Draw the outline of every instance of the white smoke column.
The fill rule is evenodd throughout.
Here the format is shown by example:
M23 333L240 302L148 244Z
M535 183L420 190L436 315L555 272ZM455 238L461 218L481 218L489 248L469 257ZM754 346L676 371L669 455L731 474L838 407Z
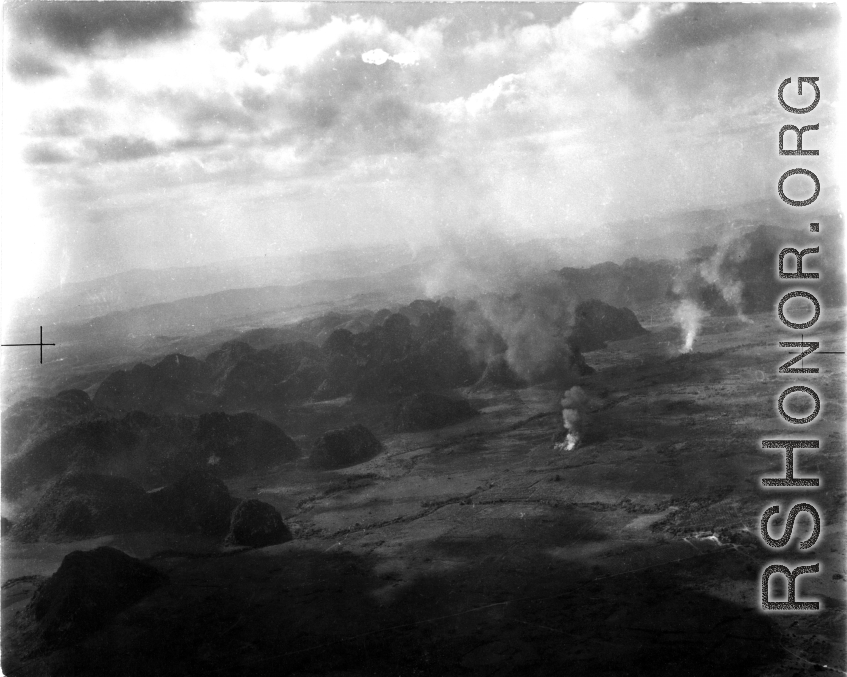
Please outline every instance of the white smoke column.
M489 328L505 342L505 359L513 371L521 378L531 383L566 376L572 370L576 359L566 338L575 321L574 308L577 302L569 292L564 281L554 274L544 274L516 282L509 294L489 294L477 299L478 319L475 324Z
M686 299L681 302L674 312L674 319L680 326L682 330L684 338L684 344L681 350L682 354L691 352L695 340L699 332L702 320L706 313L690 300Z
M517 252L513 243L498 235L495 222L489 232L473 231L471 236L460 236L447 231L441 234L438 259L424 270L420 281L430 298L447 295L456 298L457 325L460 338L476 360L487 363L502 354L512 371L520 378L531 383L569 376L577 360L567 340L575 322L574 312L578 299L561 276L550 269L564 265L562 260L551 261L547 252Z
M563 423L567 433L565 442L555 447L560 450L572 451L580 444L588 418L588 410L597 404L596 400L588 395L580 386L574 386L565 392L561 402Z
M703 280L715 286L720 292L724 300L736 311L736 315L743 321L748 323L752 321L745 314L743 310L743 295L744 285L742 281L731 277L732 272L748 256L750 248L750 242L733 234L729 234L720 241L714 254L698 266L698 271Z

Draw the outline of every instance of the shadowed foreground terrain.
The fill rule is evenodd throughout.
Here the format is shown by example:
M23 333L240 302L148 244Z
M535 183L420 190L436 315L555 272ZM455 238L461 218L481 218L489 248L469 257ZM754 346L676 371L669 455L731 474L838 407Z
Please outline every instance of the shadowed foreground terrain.
M560 390L545 387L469 390L465 394L479 415L433 432L393 433L389 416L382 429L367 417L378 415L338 400L261 413L297 437L328 419L340 427L361 421L375 431L384 447L376 457L340 470L317 471L305 458L278 469L226 481L233 495L274 504L295 537L290 542L258 549L233 548L205 538L139 532L70 543L4 543L4 672L11 675L121 674L462 675L772 675L841 674L845 667L841 631L844 614L843 527L844 493L823 491L814 495L824 521L818 545L801 559L822 562L822 576L800 578L798 597L821 599L823 612L802 617L759 612L758 576L765 565L780 558L758 546L758 521L764 508L776 502L759 487L759 477L778 471L777 457L758 449L759 439L787 432L778 422L773 401L791 377L778 375L777 331L768 313L746 322L728 317L709 318L691 354L678 355L679 329L665 325L590 354L595 373L582 377L580 385L601 403L586 428L583 444L569 453L553 448L561 429ZM70 647L55 647L39 636L28 602L41 577L53 573L66 553L108 544L144 561L166 576L166 582ZM817 381L825 409L809 433L823 440L819 452L800 456L799 467L825 477L828 487L843 485L843 356L816 358L828 378ZM842 350L842 313L831 312L819 322L818 338L829 350Z

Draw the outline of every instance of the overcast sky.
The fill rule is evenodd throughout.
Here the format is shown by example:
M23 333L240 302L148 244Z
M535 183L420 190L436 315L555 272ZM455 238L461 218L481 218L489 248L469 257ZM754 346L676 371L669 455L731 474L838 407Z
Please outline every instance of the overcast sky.
M823 140L837 94L837 9L828 5L498 4L76 3L5 4L3 279L18 278L18 293L134 268L191 265L232 258L383 241L431 242L446 232L488 232L540 236L587 230L604 221L775 196L775 183L786 161L775 153L779 125L821 123ZM818 75L825 98L813 116L789 116L776 105L775 88L787 76Z

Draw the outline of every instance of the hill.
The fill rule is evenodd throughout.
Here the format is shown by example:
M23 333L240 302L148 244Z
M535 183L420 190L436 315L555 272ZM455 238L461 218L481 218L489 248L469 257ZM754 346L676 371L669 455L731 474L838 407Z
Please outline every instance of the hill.
M110 374L97 389L93 402L96 408L117 414L138 410L154 414L171 413L195 414L217 408L233 411L254 407L280 406L352 395L357 400L384 400L432 390L447 390L476 382L491 359L502 353L521 377L531 383L569 376L582 362L580 349L594 350L608 340L631 338L645 332L631 312L591 300L571 310L569 298L559 295L554 300L549 318L540 317L530 309L542 299L537 289L495 301L473 302L417 300L405 306L354 315L331 313L285 329L254 330L208 354L203 360L183 355L170 355L152 366L142 364ZM538 336L549 332L544 350L539 350ZM296 337L303 339L289 343L270 343L275 340Z
M223 478L258 469L267 469L299 457L297 446L279 427L250 413L232 415L216 412L193 417L181 416L154 416L140 412L133 412L119 418L94 418L71 423L51 434L34 441L3 467L3 496L15 497L28 488L56 478L67 472L95 473L125 477L148 487L159 486L195 468L210 468Z

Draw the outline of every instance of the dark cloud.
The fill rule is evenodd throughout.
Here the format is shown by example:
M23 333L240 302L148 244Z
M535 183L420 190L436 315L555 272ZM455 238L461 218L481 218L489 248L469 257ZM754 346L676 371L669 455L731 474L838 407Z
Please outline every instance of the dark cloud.
M158 108L168 110L172 116L196 134L202 131L206 133L228 131L248 132L256 130L258 122L254 111L246 107L240 99L225 92L206 94L185 90L162 90L154 98Z
M303 27L300 21L293 20L289 21L282 19L265 3L260 3L257 8L241 20L231 20L222 30L220 36L221 46L229 51L237 52L245 42L260 36L269 36L285 32L289 30L295 30Z
M194 135L178 139L169 144L169 149L178 150L206 149L219 147L227 143L227 138L223 136L209 137L202 137Z
M131 137L115 135L104 139L88 140L86 145L93 151L98 161L112 161L119 162L133 160L159 154L163 151L154 143L142 137Z
M363 62L362 54L374 47L357 37L350 37L332 45L328 52L302 71L290 69L283 83L273 92L247 85L234 96L225 93L201 93L167 90L155 95L157 104L168 109L184 129L191 129L193 139L215 139L211 146L234 140L233 134L248 135L235 143L270 147L293 145L300 157L324 165L347 161L352 157L386 153L423 153L436 143L438 121L434 114L411 96L422 77L416 66L403 67L391 61L379 66Z
M274 99L273 95L259 88L249 86L242 89L239 94L241 102L244 108L255 113L265 113L272 109Z
M8 6L6 13L17 39L23 41L41 38L53 46L67 52L87 52L102 40L112 40L119 44L128 45L181 35L192 26L193 7L189 2L133 2L123 1L95 2L84 1L50 2L41 1Z
M114 76L107 75L100 69L94 69L88 77L88 90L91 96L97 99L107 100L117 97L122 90L121 82Z
M26 82L37 81L57 76L65 73L64 69L50 60L31 51L22 49L18 49L10 53L7 63L7 68L10 74L17 79Z
M346 101L346 105L340 105L319 96L309 97L292 105L292 110L297 121L293 134L298 153L331 162L353 155L361 156L387 153L402 154L423 152L435 143L437 121L433 115L424 109L393 94L384 94L373 97L363 97Z
M840 16L836 5L814 5L807 3L766 3L757 5L746 3L691 3L682 12L666 14L656 25L638 50L658 56L670 56L683 52L725 42L740 36L756 33L772 33L784 37L835 26L839 24Z
M28 146L24 151L24 160L30 164L60 164L69 162L73 159L66 153L58 147L53 144L46 142L41 142Z
M75 155L67 152L53 142L43 140L32 144L24 150L24 160L30 164L59 164L79 161L84 165L93 162L127 162L181 150L201 150L220 147L228 143L228 139L222 135L211 137L192 135L181 138L164 145L158 145L149 140L139 136L112 135L104 138L87 138L82 141L83 152Z
M37 116L29 128L32 133L39 136L66 137L78 137L90 132L103 122L103 115L95 110L82 107L53 110Z
M329 162L349 156L388 153L420 153L431 147L436 141L438 120L430 111L410 97L408 92L416 88L420 75L414 66L404 68L392 62L377 66L363 62L361 55L373 46L352 38L335 47L339 56L325 60L319 60L313 68L302 74L291 89L283 93L285 109L292 123L292 129L299 152Z
M814 74L832 82L839 78L829 78L838 56L833 50L835 29L838 23L837 13L830 6L818 5L816 9L804 3L722 4L693 3L674 13L662 8L647 34L616 61L611 72L652 117L670 114L685 116L702 114L705 100L713 107L711 119L738 117L761 97L763 88L770 90L767 95L769 102L777 85L789 74L813 68Z

